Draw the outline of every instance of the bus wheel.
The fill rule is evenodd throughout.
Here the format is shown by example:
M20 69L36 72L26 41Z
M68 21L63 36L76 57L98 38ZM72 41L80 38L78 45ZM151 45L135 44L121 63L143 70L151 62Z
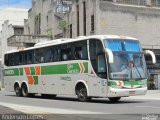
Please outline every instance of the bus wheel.
M22 96L22 92L18 84L15 84L14 89L17 97L18 95L18 97Z
M88 101L89 99L89 97L87 95L87 91L85 87L82 87L77 90L77 94L79 101L84 102Z
M114 102L118 102L121 98L122 97L109 97L109 100L114 103Z
M29 96L28 91L27 85L26 84L22 84L22 96L24 97L28 97Z

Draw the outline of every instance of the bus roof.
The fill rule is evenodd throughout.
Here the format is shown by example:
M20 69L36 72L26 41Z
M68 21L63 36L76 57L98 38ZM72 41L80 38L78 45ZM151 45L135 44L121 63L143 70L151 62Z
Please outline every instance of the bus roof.
M80 36L76 38L65 38L57 39L45 42L43 42L35 44L35 46L33 47L21 49L16 50L12 50L5 53L6 54L17 52L31 50L45 47L55 45L66 43L68 43L78 41L90 39L101 39L99 40L108 39L126 39L137 40L136 38L124 36L114 35L93 35L91 36Z

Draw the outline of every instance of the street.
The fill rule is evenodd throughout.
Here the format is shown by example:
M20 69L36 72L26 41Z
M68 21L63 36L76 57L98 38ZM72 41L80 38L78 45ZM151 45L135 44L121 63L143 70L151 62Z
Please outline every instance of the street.
M133 97L123 98L117 103L111 103L107 98L99 99L94 99L90 102L79 102L76 97L57 96L55 99L43 98L40 96L36 96L31 98L17 97L16 97L14 93L4 91L0 91L0 105L2 105L22 112L28 114L58 114L56 115L60 117L59 118L63 117L65 115L58 115L61 114L66 114L65 117L71 117L71 116L67 114L72 114L73 116L78 115L89 118L101 118L103 119L107 117L105 116L109 116L110 119L126 119L132 117L130 118L136 119L138 120L142 118L142 116L147 114L147 115L151 114L157 115L155 114L160 114L160 96L159 92L149 93L145 96L138 96ZM158 97L155 100L154 97Z

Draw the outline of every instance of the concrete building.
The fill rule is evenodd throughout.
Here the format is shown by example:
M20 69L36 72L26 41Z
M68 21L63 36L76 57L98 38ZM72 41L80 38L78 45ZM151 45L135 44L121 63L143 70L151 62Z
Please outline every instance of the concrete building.
M69 10L69 9L68 5L72 3L68 0L32 0L32 7L28 12L28 20L25 20L24 34L44 35L48 35L48 37L53 38L58 38L63 37L62 31L63 30L59 29L59 23L62 19L64 16L65 11Z
M66 36L69 37L74 37L86 35L103 34L112 34L129 36L134 37L139 39L141 44L142 44L143 49L150 49L155 52L157 59L158 64L156 65L150 65L150 59L146 58L148 66L148 69L149 77L152 76L154 77L156 83L156 89L160 89L160 60L159 62L160 54L160 33L159 35L160 27L160 10L159 6L160 0L72 0L72 8L69 14L69 15L68 19L66 16L66 20L69 24L69 28L67 29Z
M23 25L24 23L24 19L28 18L27 10L28 11L27 9L15 8L3 8L5 9L0 9L0 32L2 29L2 23L3 25L4 21L9 20L10 22L11 23L15 25Z
M3 55L5 51L10 50L10 49L7 44L7 39L14 34L18 34L18 32L24 32L20 30L23 29L24 19L26 19L28 17L27 13L27 9L13 8L4 8L6 9L1 9L0 12L0 17L1 15L0 20L0 59L3 60Z

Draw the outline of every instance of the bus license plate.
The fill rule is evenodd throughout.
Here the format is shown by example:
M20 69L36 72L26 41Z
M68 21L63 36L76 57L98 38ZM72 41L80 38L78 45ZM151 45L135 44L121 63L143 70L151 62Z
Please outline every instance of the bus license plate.
M133 94L131 95L135 94L135 91L129 91L129 94Z

